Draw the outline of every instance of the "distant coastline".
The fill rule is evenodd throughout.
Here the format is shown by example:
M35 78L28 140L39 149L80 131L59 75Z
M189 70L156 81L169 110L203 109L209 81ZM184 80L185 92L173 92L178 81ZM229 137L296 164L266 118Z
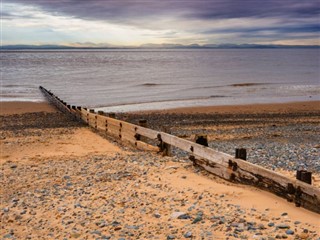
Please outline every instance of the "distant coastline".
M193 44L189 45L175 44L146 44L139 46L78 46L56 45L26 45L23 44L19 45L5 45L1 46L0 50L70 50L88 50L92 50L125 49L142 49L140 50L149 49L296 49L300 48L315 49L319 49L320 45L289 45L257 44L209 44L203 45Z

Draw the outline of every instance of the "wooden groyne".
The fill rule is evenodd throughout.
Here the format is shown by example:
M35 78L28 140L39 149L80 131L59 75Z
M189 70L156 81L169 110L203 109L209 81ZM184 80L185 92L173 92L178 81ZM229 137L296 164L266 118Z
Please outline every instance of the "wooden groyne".
M298 179L293 179L254 164L248 162L225 153L220 152L206 146L163 132L150 129L146 127L133 124L123 121L114 118L114 114L107 114L100 111L97 113L93 110L78 106L71 106L56 96L51 92L40 86L40 89L48 100L52 104L62 111L98 130L112 136L120 141L133 145L140 149L147 150L151 150L164 153L168 153L170 146L176 147L192 155L194 163L201 166L209 172L229 181L239 183L250 185L266 190L284 198L293 203L298 207L300 206L320 214L320 189L300 180L305 180L299 176L305 172L300 172ZM148 143L152 141L143 141L148 138L157 143L156 146Z

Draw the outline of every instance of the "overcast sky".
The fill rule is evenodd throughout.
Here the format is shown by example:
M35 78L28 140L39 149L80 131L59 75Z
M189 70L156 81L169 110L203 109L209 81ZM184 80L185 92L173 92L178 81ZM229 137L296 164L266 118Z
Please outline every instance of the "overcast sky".
M246 43L269 44L310 45L320 45L320 0L184 0L116 0L112 1L106 0L1 0L1 39L3 45L14 44L53 44L86 46L103 45L139 45L149 43L197 44Z

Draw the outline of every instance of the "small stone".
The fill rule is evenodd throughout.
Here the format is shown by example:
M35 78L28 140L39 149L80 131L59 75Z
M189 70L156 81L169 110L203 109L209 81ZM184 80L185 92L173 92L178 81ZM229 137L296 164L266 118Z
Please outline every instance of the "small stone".
M24 210L20 212L21 215L26 214L26 212L28 211Z
M282 216L287 216L289 214L285 212L280 215Z
M97 225L101 228L102 228L108 225L104 222L102 222Z
M3 236L4 239L9 238L7 239L12 238L13 238L13 235L11 234L7 234Z
M191 218L188 214L184 214L182 215L181 215L177 218L180 219L190 219Z
M101 234L101 232L97 230L95 230L91 232L91 234L95 234L100 236Z
M201 215L197 215L197 216L192 222L192 224L198 223L198 222L202 221L202 216Z
M81 235L82 234L76 233L72 233L71 236L71 238L79 238Z
M311 236L307 233L303 232L299 234L299 238L302 239L307 239Z
M294 224L297 225L301 223L300 221L295 221Z
M10 208L7 207L3 208L3 212L7 213L8 211L9 213L9 209Z
M131 225L133 226L129 225L126 225L125 228L130 229L138 230L139 228L139 226Z
M80 207L81 209L82 207L80 203L75 203L74 206L74 208Z
M175 239L175 236L173 235L168 235L167 238L167 240Z
M67 182L66 186L69 187L73 185L72 182Z
M272 222L268 223L269 228L270 227L273 227L275 224Z
M294 233L294 231L290 229L289 228L286 232L287 235L293 235Z
M101 235L101 240L107 240L111 239L111 236L107 236L103 235L102 237Z
M158 213L155 213L154 216L156 218L160 218L162 216Z
M120 222L114 221L110 224L112 224L112 226L116 226L120 225Z
M178 218L178 217L187 214L183 212L174 212L171 214L171 218L174 219Z
M69 220L65 223L68 225L74 223L74 221L73 220Z
M282 229L288 229L291 227L289 225L285 224L280 224L276 226L277 228Z
M188 231L190 232L185 233L184 236L186 238L191 238L192 236L192 232Z
M10 168L13 169L17 168L17 165L11 165Z

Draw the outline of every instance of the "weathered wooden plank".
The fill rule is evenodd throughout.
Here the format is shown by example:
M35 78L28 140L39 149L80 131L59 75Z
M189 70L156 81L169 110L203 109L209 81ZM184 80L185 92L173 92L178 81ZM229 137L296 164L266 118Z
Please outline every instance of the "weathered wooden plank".
M138 149L143 150L158 152L159 152L159 148L154 146L141 141L136 141L135 145Z
M143 150L159 151L159 148L141 141L136 140L136 136L139 135L152 139L158 139L165 143L179 148L195 156L194 162L210 172L225 179L241 183L252 185L271 192L295 202L297 206L302 206L313 211L320 213L320 190L313 186L295 179L287 177L283 175L264 168L260 166L235 158L232 156L178 137L165 133L146 128L112 118L100 115L94 113L90 113L83 108L81 110L73 109L53 94L42 87L40 87L41 90L51 103L62 111L79 117L93 127L106 132L114 136L119 139L135 144L136 147Z
M81 118L84 122L88 124L88 111L86 109L82 108L81 109Z
M98 116L97 121L97 129L99 129L105 131L107 127L107 123L100 118Z
M315 187L302 182L301 181L293 180L283 175L274 172L254 164L238 159L236 159L230 155L216 151L216 150L197 144L187 140L183 139L164 133L160 133L161 140L171 145L193 154L198 157L195 161L195 163L203 167L208 171L225 179L238 182L256 186L263 189L273 192L280 196L287 197L288 193L288 184L291 184L294 189L298 189L302 192L299 197L294 196L293 201L299 201L300 205L317 212L320 212L320 191Z
M136 129L136 133L148 138L153 139L157 139L157 137L159 133L160 132L150 129L139 126L136 125L135 127Z
M119 127L112 125L108 125L107 132L117 137L119 137L120 134L121 136L121 132L119 131Z
M135 137L133 137L135 136L131 134L121 133L121 140L124 140L129 142L133 144L135 144L136 140L137 141Z
M105 118L107 118L105 119L109 122L108 123L115 125L120 125L121 122L123 122L117 119L112 118L108 117L103 117Z
M96 116L98 115L91 113L87 113L88 118L88 122L89 126L94 127L92 128L96 128Z
M209 161L205 159L200 158L196 158L194 161L194 163L202 167L209 172L224 179L228 180L231 178L232 170L229 169L221 165Z

